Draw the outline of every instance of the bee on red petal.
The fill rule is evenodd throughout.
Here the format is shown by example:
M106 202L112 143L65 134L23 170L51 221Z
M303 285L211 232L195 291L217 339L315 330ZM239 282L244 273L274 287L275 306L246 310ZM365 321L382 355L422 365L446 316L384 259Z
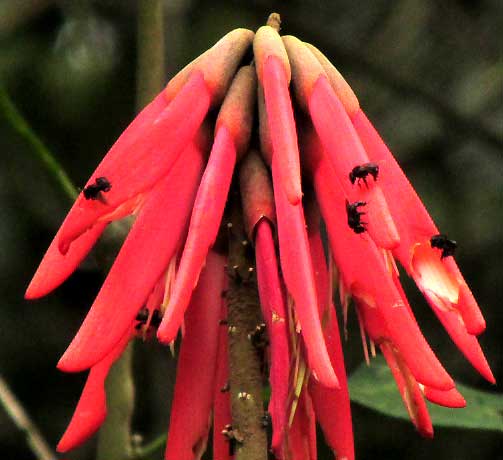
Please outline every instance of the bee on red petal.
M457 242L453 240L448 239L446 235L442 234L438 234L431 237L430 244L432 248L437 248L442 250L441 259L451 256L453 256L457 247Z

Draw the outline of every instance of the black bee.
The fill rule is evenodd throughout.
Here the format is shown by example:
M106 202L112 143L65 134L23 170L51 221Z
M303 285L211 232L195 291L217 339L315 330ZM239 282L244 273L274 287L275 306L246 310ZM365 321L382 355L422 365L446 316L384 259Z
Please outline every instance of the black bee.
M367 213L359 212L358 208L367 204L367 203L363 201L359 201L352 203L346 200L346 208L348 219L348 225L357 235L366 231L365 225L368 223L361 221L361 216Z
M139 322L135 325L135 329L137 330L141 329L143 325L145 325L148 319L149 315L149 311L146 307L142 307L138 312L135 318L135 320Z
M95 179L95 183L87 186L83 189L83 194L86 200L96 200L100 198L102 192L110 192L112 185L106 177L99 177Z
M253 332L248 335L249 340L257 351L264 350L269 343L267 335L266 327L265 323L260 323L262 324L257 325Z
M161 323L162 319L162 315L159 309L155 309L152 314L152 319L151 317L150 325L155 328L157 328Z
M349 174L349 179L353 185L358 180L358 185L362 179L368 189L367 176L370 174L376 182L378 176L379 170L379 166L375 163L370 162L354 167Z
M442 234L438 234L431 237L430 242L431 248L437 248L442 250L441 259L446 257L453 256L457 245L456 241L448 239L446 235Z

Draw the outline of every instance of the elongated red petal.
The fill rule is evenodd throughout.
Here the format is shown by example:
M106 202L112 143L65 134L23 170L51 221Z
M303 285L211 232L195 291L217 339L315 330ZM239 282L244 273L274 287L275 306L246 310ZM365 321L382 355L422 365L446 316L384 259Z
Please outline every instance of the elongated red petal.
M390 337L401 353L418 381L429 386L446 390L454 387L454 383L440 363L427 343L413 317L395 287L391 276L386 267L381 253L371 240L361 235L357 235L345 224L346 214L342 191L337 182L330 182L332 175L330 171L331 165L325 160L320 160L314 172L314 184L321 211L327 226L330 243L336 263L341 271L341 276L353 295L372 306L376 306L389 326ZM362 263L373 269L367 271L362 267ZM317 155L316 150L311 150L310 155Z
M278 166L278 179L290 204L294 205L300 203L302 196L300 173L300 164L296 128L291 100L289 93L287 76L282 62L278 57L271 55L266 60L263 67L263 85L269 129L273 147L273 155L276 159Z
M479 335L485 328L485 322L478 306L452 257L440 260L440 251L430 248L430 238L440 233L417 194L391 153L363 111L359 110L353 118L352 122L365 149L371 161L381 164L379 175L381 185L400 235L400 245L392 251L395 256L414 279L423 293L427 290L434 292L436 296L447 299L452 303L452 307L458 309L464 320L466 328L469 333Z
M283 458L294 460L317 460L316 437L316 422L311 400L307 388L303 388L292 424L289 431L288 436L289 452L285 454Z
M306 346L308 362L317 379L324 385L330 387L340 387L336 375L332 367L324 339L318 312L318 304L314 274L310 253L302 204L292 205L288 200L281 184L281 180L278 176L278 160L273 156L272 172L277 216L281 266L284 278L288 291L294 299L296 315L300 323L302 335Z
M403 401L406 408L412 421L421 435L429 438L433 437L433 428L430 416L420 388L407 366L401 361L401 357L397 354L389 344L382 343L381 350L391 370Z
M77 447L87 440L91 435L95 433L104 421L107 413L105 386L105 380L113 363L119 358L132 336L133 331L131 328L123 337L117 345L113 348L111 352L95 365L91 369L82 393L70 423L57 446L57 452L66 452Z
M443 391L425 387L423 391L426 399L432 403L446 407L453 408L461 408L466 407L466 401L456 388L447 391Z
M218 129L208 163L200 184L192 213L188 234L176 278L174 288L157 335L159 340L166 343L172 342L175 338L190 300L192 292L195 287L209 249L214 242L217 236L225 206L236 159L236 151L234 143L226 126L222 124Z
M267 219L263 219L256 225L255 251L258 287L260 302L270 341L271 353L270 375L271 395L268 409L271 416L273 429L272 448L274 452L278 452L283 441L287 422L290 367L290 356L286 307L284 294L279 275L273 238L271 227Z
M108 218L118 207L154 186L159 179L168 173L176 160L194 137L208 110L210 102L210 94L201 72L194 72L188 81L172 102L153 120L149 119L140 125L142 132L127 137L128 142L117 142L101 162L86 185L91 185L99 177L106 177L111 185L111 190L103 194L103 200L86 200L83 194L79 195L60 230L59 247L62 253L67 251L72 241L92 226L99 218L112 220L115 216ZM122 215L130 213L133 209L126 209Z
M437 299L430 299L431 295L426 292L425 296L433 310L455 344L473 366L485 379L494 384L496 381L482 350L476 337L470 334L466 331L465 324L457 311L453 309L438 307L442 303Z
M222 432L226 426L232 423L229 386L228 342L228 333L226 324L220 324L218 342L218 346L217 365L215 381L213 411L213 458L221 460L230 460L229 440L223 436ZM224 298L222 298L222 307L221 320L226 320L227 316L227 310Z
M206 267L202 273L186 316L186 326L180 352L165 456L165 460L191 460L199 458L204 451L210 426L217 359L219 324L221 313L222 294L225 282L225 257L211 251L208 255Z
M325 388L313 379L309 380L309 390L313 403L317 419L323 431L325 437L337 460L354 460L354 444L349 393L340 334L329 285L329 276L321 236L319 232L319 223L308 218L309 239L313 264L315 272L320 311L324 328L324 336L331 362L339 380L340 389Z
M337 175L344 191L350 202L360 201L367 202L365 220L368 224L368 232L379 247L390 249L398 245L400 238L379 185L380 181L376 182L370 177L366 179L368 185L353 185L349 179L349 175L353 168L369 162L369 159L343 106L333 91L326 77L322 75L318 79L313 88L309 101L309 109L313 123L319 136L325 152Z
M26 299L34 299L42 297L46 295L63 283L74 271L89 252L106 227L106 224L101 223L94 226L77 240L66 254L61 254L58 247L58 243L60 232L57 233L43 258L26 291L25 296Z
M481 311L472 293L464 279L454 259L452 257L445 261L445 264L451 274L458 280L459 286L459 298L456 307L462 316L467 330L470 334L479 335L486 329L486 323Z
M172 170L151 193L122 247L96 299L80 329L58 364L59 369L70 372L80 371L92 366L106 355L125 332L178 248L185 231L203 166L204 156L196 145L190 145Z

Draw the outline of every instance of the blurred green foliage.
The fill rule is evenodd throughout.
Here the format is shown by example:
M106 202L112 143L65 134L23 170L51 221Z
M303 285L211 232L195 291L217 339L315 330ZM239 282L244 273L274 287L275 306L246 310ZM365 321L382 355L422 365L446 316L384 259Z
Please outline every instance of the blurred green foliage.
M391 147L443 232L457 240L460 246L457 259L487 318L488 330L480 339L499 382L503 377L501 288L503 284L502 256L503 180L503 43L501 39L502 1L448 0L325 0L270 1L252 0L166 0L167 75L171 75L234 27L258 28L273 10L283 14L283 33L296 35L324 50L354 88L366 110ZM134 115L135 61L135 0L0 0L0 79L24 115L64 167L75 184L84 184L97 162ZM0 117L0 370L50 442L55 445L69 420L80 393L85 375L61 375L54 366L78 327L101 282L93 256L55 294L36 302L24 302L22 293L70 204L33 155L30 146ZM358 459L501 459L501 438L496 433L437 428L434 441L423 441L408 423L392 420L355 404L354 421ZM138 408L135 417L135 429L149 440L166 430L175 363L166 350L149 342L136 350ZM431 344L455 379L489 391L502 391L483 382L453 346L412 284L405 282L416 315ZM0 410L0 445L4 458L33 458L22 437ZM350 372L363 360L355 318L350 318L350 335L344 351ZM77 460L93 459L95 446L92 441L70 457ZM331 458L325 449L319 459Z

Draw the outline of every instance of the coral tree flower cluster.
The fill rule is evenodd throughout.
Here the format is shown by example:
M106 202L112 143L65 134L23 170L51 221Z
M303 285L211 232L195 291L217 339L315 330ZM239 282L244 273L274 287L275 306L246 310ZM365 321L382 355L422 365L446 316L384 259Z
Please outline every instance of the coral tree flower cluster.
M456 243L440 233L400 167L361 108L353 90L320 50L292 36L280 36L275 16L255 33L241 28L232 31L173 78L162 92L137 116L104 157L66 217L42 261L25 295L29 300L47 295L74 271L110 222L134 213L135 221L87 316L57 366L65 372L90 371L72 420L57 447L63 453L79 445L95 432L106 417L105 379L110 368L132 338L154 335L164 344L172 344L181 330L182 336L165 459L190 460L201 457L212 425L214 459L232 458L230 393L223 391L229 375L226 317L227 252L216 242L226 231L225 209L232 183L240 193L244 227L254 251L259 298L268 339L267 364L271 394L268 408L272 423L271 451L277 459L316 459L316 421L337 459L354 459L350 404L338 323L332 297L335 278L344 319L351 298L359 320L365 353L378 347L388 363L410 417L420 433L432 437L433 430L424 399L449 407L463 407L464 399L423 336L401 286L396 260L416 283L449 335L474 368L490 382L495 382L476 337L485 329L485 321L453 258ZM324 224L328 235L328 249L324 247L320 231Z

